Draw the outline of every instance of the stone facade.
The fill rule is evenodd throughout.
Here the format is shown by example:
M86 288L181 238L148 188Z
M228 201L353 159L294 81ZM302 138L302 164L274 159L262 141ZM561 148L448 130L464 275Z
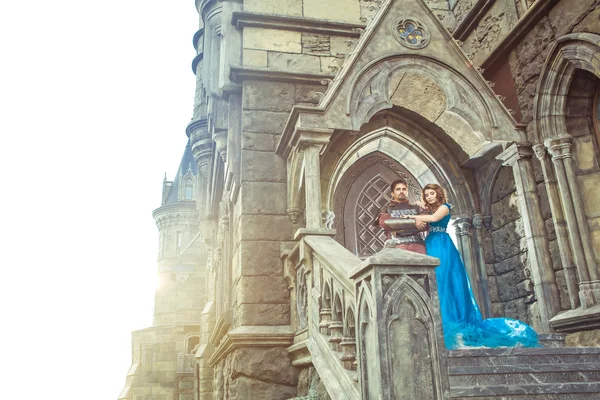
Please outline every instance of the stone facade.
M193 116L186 130L196 171L192 201L165 204L155 212L161 235L159 274L165 283L157 292L154 328L134 333L133 366L120 399L182 399L369 399L409 397L445 399L487 390L502 392L501 386L467 389L448 373L447 363L470 370L468 356L443 351L434 272L435 260L381 250L381 236L370 222L387 195L386 187L396 175L407 179L414 200L425 183L439 183L449 191L456 242L483 313L488 317L512 317L531 323L541 334L568 333L568 344L596 346L600 317L600 209L593 197L599 176L600 1L596 0L537 2L526 0L243 0L195 0L201 23L193 41L197 54L191 65L197 78ZM523 388L525 394L543 390L553 399L558 388ZM569 348L547 351L548 357L569 357ZM545 342L561 345L561 335L548 335ZM509 354L489 352L490 364ZM399 380L395 370L413 371ZM564 398L581 398L576 390ZM596 350L581 350L591 358Z

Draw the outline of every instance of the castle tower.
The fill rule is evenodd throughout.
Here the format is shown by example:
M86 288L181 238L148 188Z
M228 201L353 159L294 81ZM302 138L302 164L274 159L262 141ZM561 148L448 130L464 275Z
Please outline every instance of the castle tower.
M200 315L205 301L204 290L204 265L199 261L205 258L203 244L199 234L199 226L195 200L198 192L198 169L188 144L184 151L179 168L173 181L163 180L163 188L161 206L152 212L159 231L158 266L158 283L155 295L155 306L152 326L132 333L132 365L128 373L126 385L118 399L128 400L151 399L158 398L188 400L193 399L194 356L193 352L200 341Z

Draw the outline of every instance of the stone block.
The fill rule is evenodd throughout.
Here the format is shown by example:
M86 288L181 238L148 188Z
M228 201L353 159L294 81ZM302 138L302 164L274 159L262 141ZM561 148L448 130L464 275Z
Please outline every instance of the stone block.
M327 56L321 56L320 59L320 68L321 72L330 74L335 72L336 70L340 70L344 63L344 59L343 58Z
M335 56L341 54L349 55L356 46L357 41L347 37L331 36L330 39L330 55Z
M516 319L520 320L527 323L529 322L529 318L526 304L524 299L518 299L511 301L507 302L504 306L504 317Z
M245 132L262 133L281 134L288 117L290 113L284 112L279 112L252 110L243 110L242 129Z
M590 112L593 108L594 98L591 96L587 97L569 97L566 106L566 115L569 117L584 117L589 116ZM587 89L590 95L594 94L589 87Z
M527 252L523 252L514 256L501 261L494 265L494 269L497 276L506 274L510 272L517 270L521 270L526 267L529 268L529 261Z
M593 229L595 230L590 229L590 238L592 245L596 262L600 265L600 229ZM599 225L600 219L594 219L595 225Z
M239 376L229 384L229 395L228 399L233 400L262 399L284 400L294 398L296 393L296 387L278 384L264 381L243 376ZM215 397L220 399L226 397Z
M600 216L600 204L597 200L597 191L600 186L600 173L597 172L579 176L577 177L579 182L581 194L584 203L585 215L589 218L597 217Z
M491 305L491 309L492 317L504 317L504 304L502 303L494 303Z
M301 53L302 49L301 42L301 32L283 30L246 27L243 31L243 49L253 49L274 51L294 53Z
M283 265L280 256L280 242L270 241L242 241L240 244L241 259L243 260L243 270L241 273L246 276L271 276L283 274Z
M288 215L243 215L240 222L241 240L263 240L268 241L291 240L293 239L293 227Z
M560 37L570 32L576 24L580 22L585 14L592 8L596 0L579 0L575 1L560 1L552 8L548 14L548 16L551 25L557 37Z
M257 133L243 132L241 139L242 149L247 150L261 151L265 151L274 152L276 148L277 141L279 140L279 136L274 134L265 134Z
M488 277L488 284L490 300L493 303L501 302L500 301L496 277L492 276L493 277Z
M294 386L294 390L298 382L298 372L296 368L291 365L286 349L282 347L266 348L245 348L235 350L231 358L231 377L235 380L239 376L243 376L253 378L259 378L264 381L287 385ZM260 398L271 398L269 397L257 397Z
M302 53L306 54L317 55L330 55L330 37L327 35L321 35L305 33L302 33Z
M243 51L243 66L263 67L267 67L268 63L267 55L267 51L263 50L245 49Z
M302 0L244 0L244 11L256 12L260 13L285 15L302 16Z
M305 84L307 85L297 84L295 87L295 102L298 103L317 104L318 100L314 96L314 92L322 92L326 91L327 87L322 85L313 85Z
M528 64L550 44L555 41L555 35L550 21L547 17L543 17L530 31L529 30L517 47L517 55L519 59L519 63L523 66Z
M268 67L286 71L309 72L320 72L321 66L319 57L307 54L292 54L284 52L268 52Z
M508 223L515 221L521 217L519 207L519 200L515 191L509 195L496 203L492 204L492 228L494 231L499 229Z
M583 173L590 172L598 169L596 161L596 150L591 135L587 135L574 138L572 151L577 173Z
M241 186L241 193L242 198L241 205L241 210L242 214L278 214L285 215L287 206L286 184L278 182L244 182Z
M241 168L242 170L242 181L265 182L285 182L286 176L286 166L284 161L281 157L274 153L245 150L242 150Z
M289 302L289 298L288 285L283 276L241 276L235 288L237 299L239 304L285 304Z
M256 110L277 111L281 112L290 111L295 102L294 100L295 94L295 89L293 84L280 82L269 82L249 81L244 83L243 88L242 107L246 110Z
M360 17L361 17L359 1L353 0L303 0L303 15L307 17L323 19L335 21L340 21L361 24Z
M552 215L546 188L545 184L542 182L537 184L538 199L539 199L542 217L544 220L550 219Z
M565 339L565 343L566 347L600 347L600 328L595 330L585 331L567 334Z
M566 122L567 130L571 135L575 137L589 135L593 133L592 120L587 116L582 117L566 117Z
M524 297L526 296L520 290L518 285L520 280L524 278L523 268L519 270L515 270L510 273L496 277L498 284L498 293L499 297L502 302L506 302Z
M504 198L509 195L516 190L514 180L514 175L511 167L502 167L495 181L492 196L492 202L496 202Z
M524 236L524 232L521 219L509 223L493 233L494 253L495 260L498 262L523 252L527 251L527 245Z
M234 326L241 326L264 325L270 326L287 325L290 323L290 304L241 304L235 309L234 322Z
M570 303L566 282L563 269L555 273L556 282L560 298L560 304L562 310L567 310L571 308Z
M555 226L553 221L552 218L549 218L545 220L545 227L547 235L547 240L552 241L556 239L556 235Z
M577 25L573 28L573 32L582 33L586 32L587 33L596 33L596 34L600 33L600 4L595 9L585 16L583 20Z
M390 99L394 105L400 106L416 112L432 122L436 121L445 110L447 103L447 99L444 91L431 77L418 73L406 73L402 77L395 88L391 86L388 90L390 94ZM463 129L452 129L452 131L460 131L464 130L464 126L459 126Z

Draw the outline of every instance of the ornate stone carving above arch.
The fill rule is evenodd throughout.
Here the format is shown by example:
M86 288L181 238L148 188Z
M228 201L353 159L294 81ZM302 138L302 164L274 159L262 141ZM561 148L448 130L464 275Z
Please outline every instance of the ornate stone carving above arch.
M515 133L514 128L503 123L489 100L489 96L485 96L459 72L433 57L392 54L374 60L363 68L352 82L350 94L347 98L345 113L351 117L353 129L357 130L375 114L384 109L391 108L394 104L390 86L397 86L402 83L404 77L411 81L412 85L420 90L434 82L437 89L443 92L445 104L441 104L443 112L428 116L427 110L419 107L410 107L420 99L402 101L402 98L396 99L397 104L420 114L443 129L459 143L472 146L468 154L473 154L492 140L519 140L524 139ZM406 95L411 96L418 95L418 91Z
M588 71L600 79L600 35L589 33L577 33L564 36L556 41L541 72L537 93L534 100L534 130L537 142L541 143L551 137L568 133L565 119L565 112L568 92L575 73L578 69Z

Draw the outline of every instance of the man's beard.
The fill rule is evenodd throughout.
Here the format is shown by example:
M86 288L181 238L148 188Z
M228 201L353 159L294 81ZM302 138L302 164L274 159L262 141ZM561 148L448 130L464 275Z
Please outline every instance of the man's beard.
M397 198L398 199L393 199L397 202L403 203L408 201L408 197L407 196L403 194L399 194Z

